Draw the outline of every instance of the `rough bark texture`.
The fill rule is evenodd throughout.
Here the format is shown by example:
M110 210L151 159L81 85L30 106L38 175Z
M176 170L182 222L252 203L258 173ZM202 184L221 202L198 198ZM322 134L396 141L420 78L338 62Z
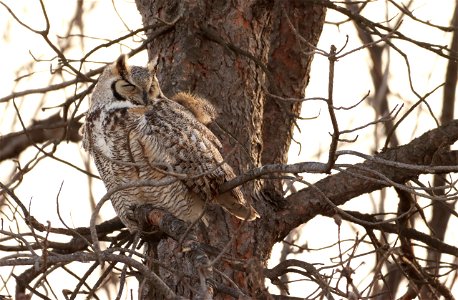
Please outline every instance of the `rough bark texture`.
M220 115L212 128L222 142L224 154L232 153L226 160L240 173L266 163L284 163L291 138L294 121L300 110L300 104L281 103L266 96L266 91L285 97L303 97L312 58L300 52L305 49L287 21L286 14L300 34L312 44L316 45L324 22L325 8L295 1L166 1L136 0L145 25L157 22L157 18L169 22L180 16L173 30L162 36L148 46L150 58L158 57L158 76L165 94L169 97L180 91L187 91L207 98L218 108ZM253 265L265 266L272 247L278 238L278 231L274 229L275 223L272 218L279 203L272 204L279 198L281 185L274 186L259 181L244 185L245 195L252 201L261 216L260 220L243 226L229 250L230 256L246 259L257 258ZM211 207L210 225L206 238L217 248L223 248L241 223L218 209ZM263 294L263 283L247 277L246 273L234 271L226 265L219 265L222 270L253 297ZM175 243L168 241L158 245L158 257L168 261L178 269L183 269L183 263L176 260L172 250ZM164 279L181 295L192 296L192 292L170 274L163 273Z
M304 54L313 50L310 46L301 42L291 28L291 24L300 36L315 46L319 38L325 15L322 7L311 6L302 1L276 1L273 8L272 29L270 40L268 63L269 76L268 92L275 95L286 98L303 98L305 94L305 88L309 80L309 73L313 56ZM277 164L286 163L288 151L291 141L295 121L300 112L302 102L287 102L268 96L265 101L263 115L263 141L262 164ZM264 186L265 194L274 201L278 202L281 198L282 185L280 181L271 181ZM275 203L281 206L282 203Z

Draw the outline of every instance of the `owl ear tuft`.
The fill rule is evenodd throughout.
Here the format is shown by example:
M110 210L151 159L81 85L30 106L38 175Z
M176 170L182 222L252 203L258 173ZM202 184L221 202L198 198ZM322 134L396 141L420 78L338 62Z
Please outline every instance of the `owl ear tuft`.
M115 75L118 75L125 79L127 78L129 73L130 73L130 68L128 64L128 56L125 54L121 54L119 57L113 64L112 70Z
M154 56L150 62L149 62L147 67L148 67L149 72L153 75L155 75L157 72L158 63L159 59L157 55L155 57Z

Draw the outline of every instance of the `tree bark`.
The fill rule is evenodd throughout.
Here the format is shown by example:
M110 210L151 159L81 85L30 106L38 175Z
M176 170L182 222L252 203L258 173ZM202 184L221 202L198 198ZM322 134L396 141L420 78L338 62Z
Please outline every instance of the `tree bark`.
M187 91L206 98L216 106L220 114L211 128L222 142L224 155L237 173L268 163L285 163L295 120L300 111L300 103L283 103L266 96L269 93L284 97L303 97L308 78L312 56L303 53L310 49L308 45L301 45L297 33L307 39L311 45L316 45L324 22L325 8L300 1L167 1L137 0L137 5L145 26L161 20L169 23L179 17L173 30L162 36L148 46L149 59L158 57L158 78L165 94L170 97L180 91ZM244 195L253 202L261 217L259 221L247 223L238 231L241 222L226 214L220 209L209 205L209 225L204 235L213 247L221 249L237 234L227 254L232 257L250 261L251 274L234 270L226 263L217 266L251 297L261 297L265 292L263 276L253 271L265 267L272 247L278 238L278 231L273 230L272 218L281 203L281 183L273 184L259 180L244 185ZM169 240L159 243L157 255L159 259L168 261L177 270L189 269L183 261L178 261L172 251L175 243ZM164 271L160 275L178 294L191 298L194 293L175 276ZM289 21L296 27L295 32L290 28Z

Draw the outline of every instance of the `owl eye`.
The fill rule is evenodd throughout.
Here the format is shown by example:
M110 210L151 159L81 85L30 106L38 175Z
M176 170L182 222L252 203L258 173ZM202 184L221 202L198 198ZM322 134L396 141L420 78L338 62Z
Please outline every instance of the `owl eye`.
M131 94L137 92L137 87L131 83L127 81L121 79L121 80L116 81L115 86L116 91L122 95L125 94Z
M122 79L115 81L111 86L111 88L116 99L121 100L126 100L126 99L136 95L140 92L139 91L138 87L127 81Z

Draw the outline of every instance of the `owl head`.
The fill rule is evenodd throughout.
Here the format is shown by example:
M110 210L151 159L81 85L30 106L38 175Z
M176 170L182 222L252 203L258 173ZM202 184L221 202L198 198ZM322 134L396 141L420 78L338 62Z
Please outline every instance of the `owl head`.
M107 66L100 77L92 95L91 102L91 107L99 107L108 104L107 101L115 101L113 102L126 101L136 105L148 105L151 99L162 98L164 97L156 77L156 63L149 64L147 68L136 66L128 66L127 56L123 54L113 63Z

